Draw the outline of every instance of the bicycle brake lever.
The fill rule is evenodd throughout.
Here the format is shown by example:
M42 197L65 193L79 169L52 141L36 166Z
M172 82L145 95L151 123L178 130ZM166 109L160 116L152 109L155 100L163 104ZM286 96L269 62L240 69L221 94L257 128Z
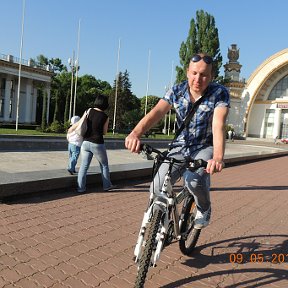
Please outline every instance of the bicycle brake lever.
M152 149L149 145L145 144L141 144L140 147L141 152L140 152L143 158L147 160L154 160L154 158L152 155L151 157Z
M148 152L143 151L139 152L141 153L142 157L143 158L147 160L154 160L154 157L147 153Z

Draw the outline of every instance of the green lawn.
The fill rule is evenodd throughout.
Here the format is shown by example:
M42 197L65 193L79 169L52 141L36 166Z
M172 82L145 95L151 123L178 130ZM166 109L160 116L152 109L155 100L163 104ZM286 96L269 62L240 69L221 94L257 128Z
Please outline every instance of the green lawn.
M39 136L61 136L65 137L67 135L64 133L46 133L39 131L35 130L23 129L18 129L16 132L16 129L6 128L0 128L0 135L14 135ZM173 139L174 135L169 135L159 134L155 134L155 138L154 136L149 136L149 138L144 137L142 138L149 139ZM113 134L114 133L110 132L104 137L107 138L119 138L124 139L127 135L128 134L123 134L117 133L113 135Z
M0 128L0 135L5 135L3 134L10 135L23 135L32 136L36 135L41 136L65 136L65 134L55 133L45 133L40 131L27 129L18 129L16 132L16 129L6 128Z

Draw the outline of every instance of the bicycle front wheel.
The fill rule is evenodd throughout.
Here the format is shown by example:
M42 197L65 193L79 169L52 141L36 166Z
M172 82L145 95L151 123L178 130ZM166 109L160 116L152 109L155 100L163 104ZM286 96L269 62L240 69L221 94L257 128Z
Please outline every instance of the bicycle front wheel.
M156 239L157 233L159 229L160 224L163 212L160 210L155 210L151 220L150 226L147 237L146 242L142 256L139 262L139 264L137 276L135 282L135 288L143 288L148 270L151 265L151 259L153 251L156 247Z
M184 255L190 255L193 251L197 243L201 230L202 229L198 229L194 228L194 221L197 210L197 208L193 197L188 197L185 201L182 208L183 222L180 233L183 235L179 241L179 247L181 251Z

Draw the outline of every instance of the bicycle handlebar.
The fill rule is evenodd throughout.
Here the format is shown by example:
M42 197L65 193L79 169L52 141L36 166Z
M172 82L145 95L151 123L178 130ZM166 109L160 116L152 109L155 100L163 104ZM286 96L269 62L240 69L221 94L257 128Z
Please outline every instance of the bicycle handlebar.
M172 157L166 155L162 152L160 150L156 149L151 146L147 144L140 144L140 151L143 151L145 154L150 155L153 153L157 154L158 155L164 160L167 159L165 160L173 161L173 163L186 163L188 169L194 171L201 167L206 168L208 163L205 160L201 159L191 159L191 158L183 160L179 160Z

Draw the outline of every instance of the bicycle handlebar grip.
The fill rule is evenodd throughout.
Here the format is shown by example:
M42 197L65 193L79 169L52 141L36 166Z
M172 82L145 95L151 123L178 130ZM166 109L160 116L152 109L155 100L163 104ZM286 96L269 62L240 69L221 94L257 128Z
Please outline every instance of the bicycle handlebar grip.
M152 154L153 150L153 148L147 144L140 144L140 150L148 154Z
M206 168L208 163L208 162L202 159L196 159L198 160L193 160L188 163L188 168L190 171L194 171L198 169L199 168Z
M140 149L145 153L151 155L149 154L155 153L159 155L160 155L163 153L157 149L156 149L151 146L147 144L140 144Z
M202 167L206 168L208 164L208 162L202 159L197 160L199 161L199 165Z

